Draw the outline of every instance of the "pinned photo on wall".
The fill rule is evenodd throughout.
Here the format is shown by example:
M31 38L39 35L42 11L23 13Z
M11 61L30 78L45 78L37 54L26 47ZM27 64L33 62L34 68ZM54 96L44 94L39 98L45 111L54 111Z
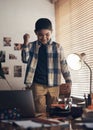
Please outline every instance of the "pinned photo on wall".
M5 51L1 50L0 53L0 62L5 62Z
M9 67L2 67L4 74L8 75L9 73Z
M20 66L16 65L15 67L14 65L14 77L22 77L22 66Z
M12 60L16 60L18 58L13 54L9 54L9 59Z
M3 45L6 46L11 46L11 37L3 37Z
M22 46L22 44L20 43L14 43L14 50L21 50Z

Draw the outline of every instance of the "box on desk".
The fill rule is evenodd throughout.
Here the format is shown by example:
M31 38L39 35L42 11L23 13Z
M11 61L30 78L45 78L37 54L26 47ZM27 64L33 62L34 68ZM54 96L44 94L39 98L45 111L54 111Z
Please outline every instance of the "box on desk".
M53 104L53 105L49 110L49 115L52 116L58 116L63 117L72 116L74 118L81 117L81 116L83 112L83 111L82 107L78 106L80 107L76 106L73 106L69 108L70 107L64 108L63 105L65 104Z
M83 111L82 118L84 120L90 121L93 121L93 105L89 106L87 107L89 108L85 108Z

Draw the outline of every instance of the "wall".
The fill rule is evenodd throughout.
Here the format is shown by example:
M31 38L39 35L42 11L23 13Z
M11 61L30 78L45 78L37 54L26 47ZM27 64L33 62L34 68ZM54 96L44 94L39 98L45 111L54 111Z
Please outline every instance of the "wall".
M29 33L30 35L30 41L32 41L36 39L36 37L34 33L34 24L37 19L43 17L45 17L50 18L53 24L53 28L55 27L54 6L55 5L51 4L49 0L3 0L1 1L0 2L0 51L3 51L3 56L5 56L5 62L3 59L2 64L3 70L5 74L6 80L5 80L1 78L0 81L0 87L1 91L3 89L21 89L26 86L24 86L24 78L26 65L21 62L21 50L16 50L16 47L14 50L14 46L15 48L17 44L19 45L23 43L23 37L24 33ZM53 37L55 37L55 31L53 34ZM10 43L10 45L6 43L9 41ZM7 80L8 82L5 81Z

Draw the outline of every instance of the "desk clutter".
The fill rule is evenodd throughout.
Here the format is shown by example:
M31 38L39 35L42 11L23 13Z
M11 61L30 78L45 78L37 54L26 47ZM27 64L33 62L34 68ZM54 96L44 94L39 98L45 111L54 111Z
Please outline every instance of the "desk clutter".
M70 127L69 120L67 120L64 118L63 117L59 118L50 118L44 117L40 117L38 118L34 118L23 120L4 120L0 121L0 123L4 124L3 125L3 128L8 125L10 128L10 126L14 129L8 129L7 127L7 130L12 130L16 129L17 130L18 127L18 130L46 130L53 129L57 130L55 129L59 130L67 128L66 129L66 130ZM0 130L1 130L1 127L0 126ZM4 130L6 129L2 129L3 130Z
M82 114L79 118L75 118L74 123L79 126L79 125L85 127L85 129L89 129L93 130L93 105L92 104L90 105L86 105L86 103L84 108L83 106L83 110L82 108L83 111Z
M65 105L63 104L52 104L50 109L49 110L49 115L52 116L58 116L62 117L63 116L69 116L71 113L71 109L69 107L65 107Z
M93 130L93 106L91 110L90 108L91 106L88 107L83 109L83 113L81 117L75 119L74 121L74 125L82 126L86 128L85 129Z
M74 118L80 117L82 115L83 111L82 107L78 106L72 106L70 109L69 107L65 108L65 109L60 106L63 106L63 104L55 104L57 105L53 105L49 110L49 114L50 116L54 116L65 117L70 116Z
M93 123L93 106L92 105L90 106L89 107L84 109L83 111L82 118L83 121L92 121Z
M49 119L45 118L47 119L41 118L34 118L30 120L13 121L13 125L22 127L27 129L30 128L30 129L31 130L31 128L39 128L43 129L44 128L48 128L52 126L58 126L56 127L61 126L63 127L61 128L68 128L69 126L69 121L65 121L64 119L64 121L60 121L57 119L47 118Z
M61 98L58 102L58 104L51 104L51 106L49 110L49 115L52 116L57 116L64 117L71 116L72 118L76 118L81 116L83 111L82 108L82 106L76 104L72 104L73 100L72 102L73 99L70 97L64 98L66 97L61 97Z
M3 109L5 108L1 109L0 110L0 120L11 120L16 119L17 120L21 119L21 115L22 116L19 109L15 108L11 108Z

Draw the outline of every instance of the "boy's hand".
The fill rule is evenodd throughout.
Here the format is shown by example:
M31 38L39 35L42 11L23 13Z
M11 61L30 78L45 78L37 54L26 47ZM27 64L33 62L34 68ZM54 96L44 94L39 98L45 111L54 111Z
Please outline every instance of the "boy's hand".
M23 37L24 40L24 44L27 45L28 45L30 37L30 35L26 33Z
M71 84L69 83L64 83L60 85L60 95L66 95L70 96L71 90Z

